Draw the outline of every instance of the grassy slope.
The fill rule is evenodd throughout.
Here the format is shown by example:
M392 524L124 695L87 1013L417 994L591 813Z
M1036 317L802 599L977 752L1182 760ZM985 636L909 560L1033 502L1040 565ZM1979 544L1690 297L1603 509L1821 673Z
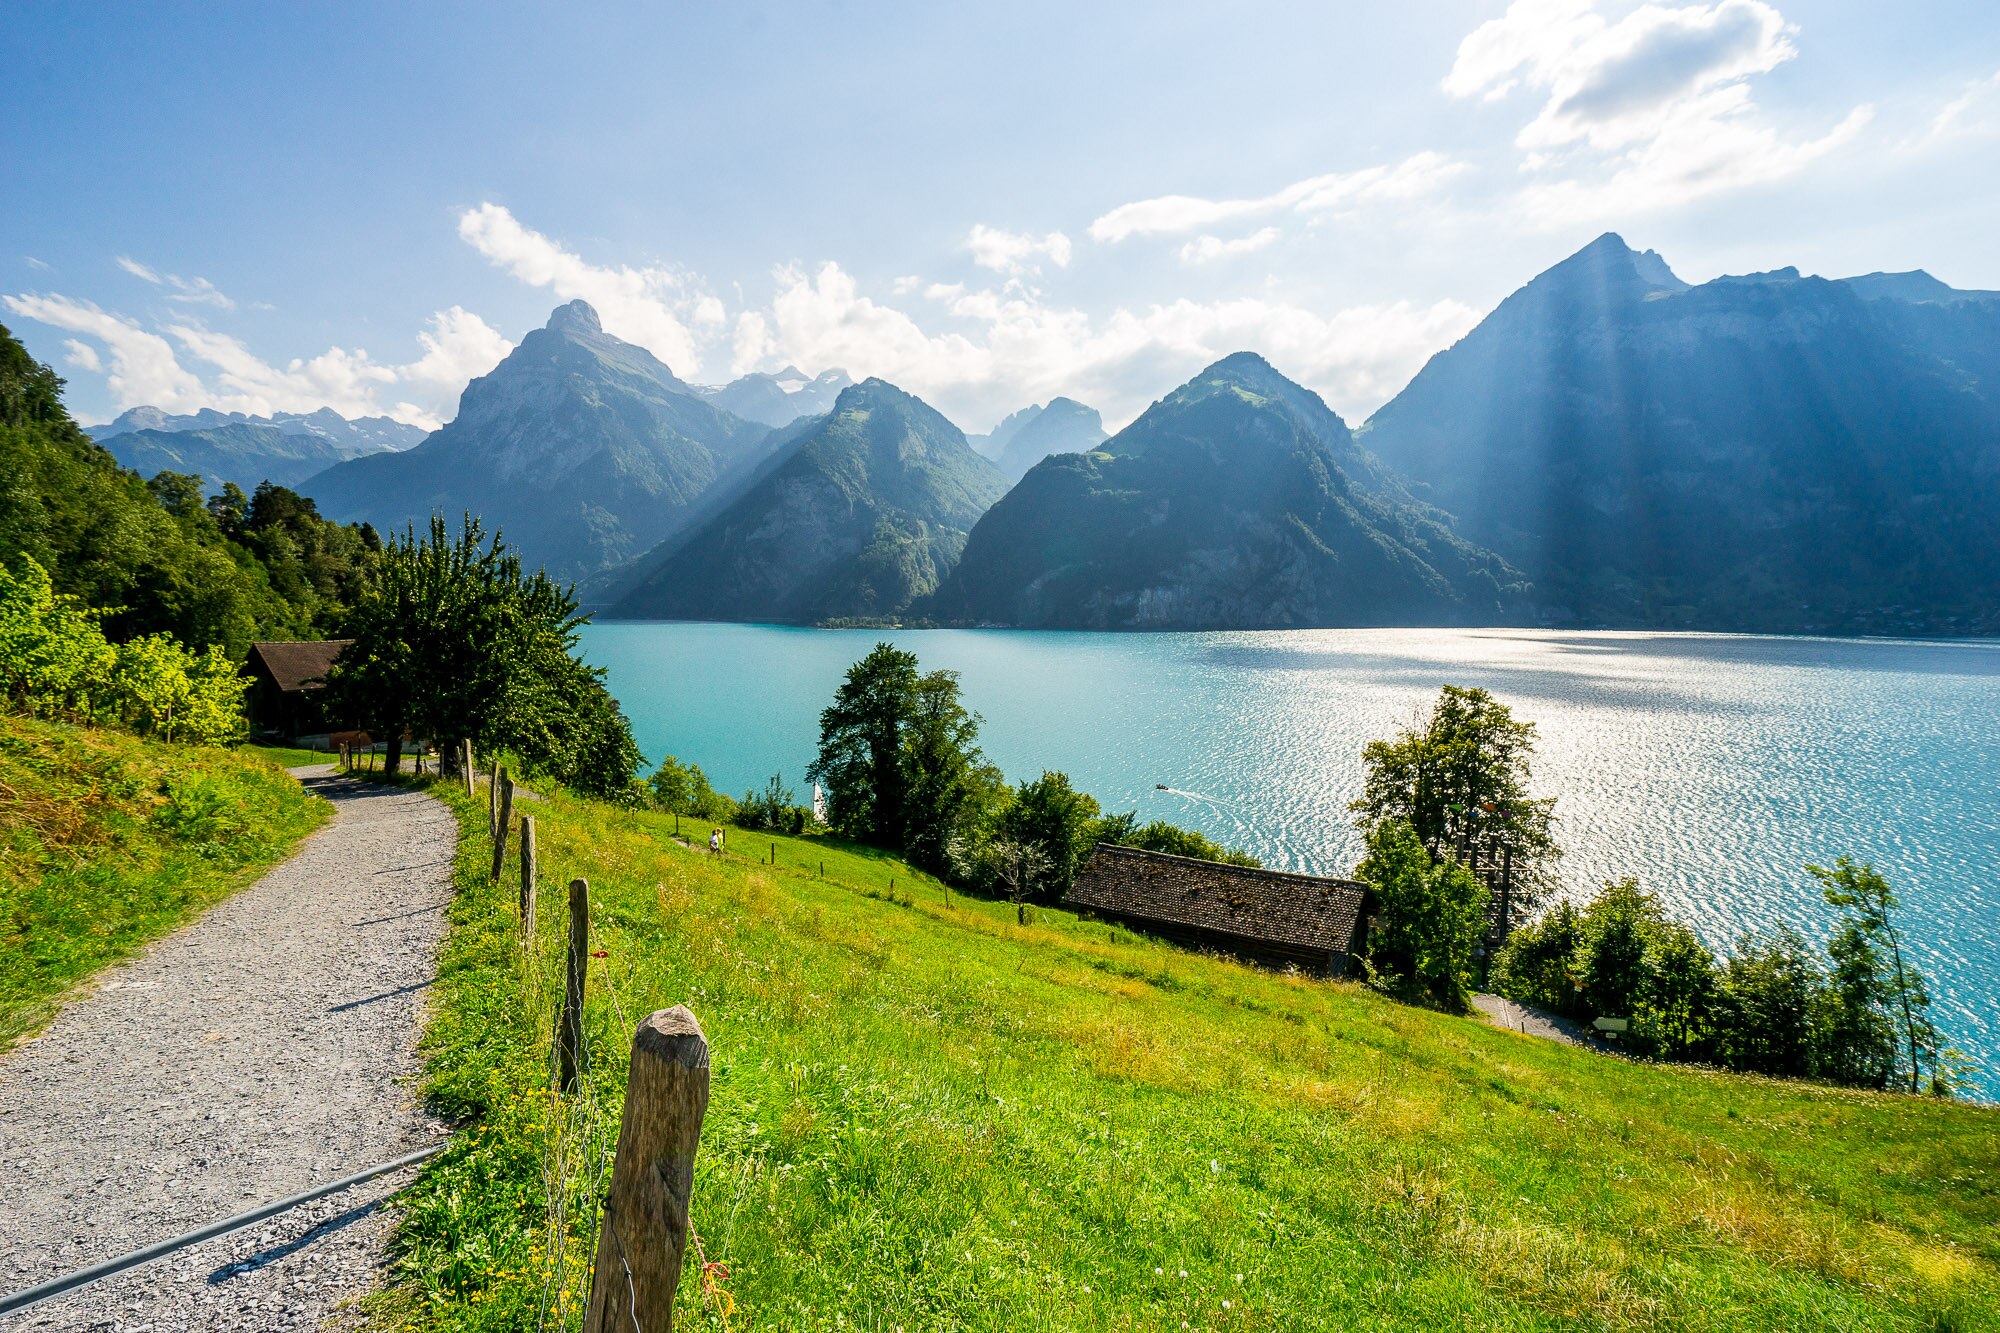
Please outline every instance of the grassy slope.
M253 754L152 743L124 734L0 716L0 1050L48 1021L66 990L109 963L129 954L251 879L324 821L329 807Z
M1273 975L1182 953L1052 911L1022 928L1008 906L953 899L890 860L779 838L779 869L674 847L670 820L557 798L537 807L545 902L533 956L516 951L510 887L485 886L484 806L455 798L467 820L457 902L430 1041L433 1098L474 1124L411 1192L396 1291L378 1313L419 1328L491 1329L577 1325L633 1023L649 1009L686 1001L703 1021L714 1051L713 1094L698 1167L694 1219L710 1259L727 1261L732 1328L1177 1328L1389 1328L1968 1329L2000 1326L2000 1111L1630 1064L1383 1001L1353 987ZM589 1025L597 1048L590 1095L560 1107L548 1097L547 1057L563 923L557 887L575 874L594 885ZM692 1267L681 1291L681 1327L723 1328ZM734 851L764 856L773 838L738 832ZM567 1228L547 1228L547 1198L564 1201Z

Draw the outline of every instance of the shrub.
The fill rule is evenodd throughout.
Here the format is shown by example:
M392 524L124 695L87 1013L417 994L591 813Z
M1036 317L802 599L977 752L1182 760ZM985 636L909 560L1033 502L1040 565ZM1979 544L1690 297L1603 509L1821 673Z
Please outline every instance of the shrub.
M1518 1002L1572 1017L1582 1016L1581 994L1572 970L1580 938L1580 916L1569 902L1561 900L1539 918L1515 928L1493 962L1490 982L1495 992Z

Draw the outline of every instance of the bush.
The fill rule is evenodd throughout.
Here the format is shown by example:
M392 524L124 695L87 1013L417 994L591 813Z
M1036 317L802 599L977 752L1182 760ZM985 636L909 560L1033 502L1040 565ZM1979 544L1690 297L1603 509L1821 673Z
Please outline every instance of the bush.
M773 774L762 792L749 791L737 802L734 821L740 828L796 835L802 831L805 823L794 792L784 784L781 774Z
M1495 992L1523 1004L1571 1017L1585 1016L1572 966L1580 939L1580 918L1575 908L1566 901L1558 902L1541 917L1514 929L1493 962L1490 983Z

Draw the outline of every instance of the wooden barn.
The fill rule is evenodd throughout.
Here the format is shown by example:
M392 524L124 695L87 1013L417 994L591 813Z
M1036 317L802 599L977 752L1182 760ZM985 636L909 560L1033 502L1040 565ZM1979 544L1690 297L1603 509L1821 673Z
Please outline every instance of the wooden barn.
M1271 966L1291 966L1319 975L1344 975L1363 946L1371 904L1368 887L1359 882L1237 866L1099 843L1063 903L1149 934Z
M324 687L324 675L352 640L258 642L252 643L245 669L253 680L246 701L253 729L290 738L326 730L338 720L326 718L316 696Z

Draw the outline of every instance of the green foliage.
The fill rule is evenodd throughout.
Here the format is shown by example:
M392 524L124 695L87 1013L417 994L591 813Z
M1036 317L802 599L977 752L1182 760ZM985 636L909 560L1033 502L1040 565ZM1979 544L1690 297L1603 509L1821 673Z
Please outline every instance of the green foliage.
M73 985L176 926L279 859L325 818L329 808L263 759L235 750L165 745L121 733L0 715L0 1048L39 1026Z
M1884 877L1870 864L1857 864L1843 855L1831 869L1809 865L1806 870L1821 884L1825 901L1844 915L1827 946L1832 963L1821 1021L1827 1071L1840 1081L1870 1086L1904 1085L1913 1093L1922 1088L1924 1064L1938 1065L1939 1035L1927 1016L1930 1000L1922 973L1905 964L1892 917L1899 902Z
M529 576L497 535L488 542L477 520L468 515L456 540L435 515L423 539L411 531L389 541L381 552L375 583L350 614L352 645L343 652L327 678L330 699L392 738L409 730L439 743L448 756L468 737L480 751L507 749L534 771L596 795L627 798L641 759L625 719L604 687L602 670L586 666L576 655L577 631L589 619L579 614L573 593L539 571Z
M14 709L45 717L114 717L144 734L199 744L219 744L240 738L244 730L241 707L247 684L218 645L192 654L169 634L143 635L115 647L106 641L99 624L102 614L81 608L75 598L55 593L48 573L29 556L22 555L17 572L0 562L0 680Z
M1486 930L1487 891L1472 874L1450 858L1434 858L1407 820L1389 817L1370 831L1367 855L1355 873L1373 889L1377 908L1367 936L1368 967L1382 985L1393 993L1453 1012L1462 1012L1469 1006L1475 951Z
M112 642L163 631L196 649L218 644L239 660L252 640L329 635L367 576L372 556L360 531L327 523L310 512L252 514L240 491L219 505L202 505L197 484L186 474L162 473L149 482L122 468L74 424L61 404L62 379L35 361L5 329L0 327L0 559L12 561L23 552L50 573L57 592L106 611L103 628ZM224 524L217 517L234 513L244 516Z
M1485 691L1446 685L1430 708L1391 740L1369 742L1364 751L1364 793L1349 806L1363 835L1390 818L1408 821L1431 856L1456 856L1491 864L1510 856L1517 903L1525 909L1538 889L1548 888L1560 850L1554 838L1554 801L1529 796L1535 725L1513 719L1510 709Z
M1058 901L1070 888L1095 843L1100 811L1099 803L1088 794L1074 790L1066 773L1044 771L1039 778L1020 786L997 820L1002 836L1033 850L1038 873L1029 879L1029 894L1043 901Z
M732 820L740 827L751 831L777 832L796 835L802 832L810 812L798 806L796 793L785 785L781 774L774 774L761 792L754 790L748 791L736 804Z
M1567 900L1557 902L1541 916L1514 928L1493 962L1489 981L1496 992L1524 1004L1572 1017L1587 1017L1573 969L1581 936L1580 915Z
M1807 940L1793 928L1782 924L1764 936L1745 935L1725 963L1718 982L1716 1056L1730 1068L1795 1078L1812 1075L1817 1065L1814 1024L1825 983Z
M830 825L842 836L884 847L897 847L905 826L904 729L915 712L919 675L916 655L879 642L867 656L850 668L831 705L821 713L819 748L807 776L824 787Z
M536 810L543 875L590 879L594 950L584 1018L591 1058L577 1097L550 1089L549 1037L562 990L562 914L545 912L524 950L508 881L489 882L485 804L444 787L465 832L425 1049L430 1104L463 1126L407 1192L381 1323L424 1333L577 1328L620 1119L633 1024L649 1010L687 1003L711 1041L712 1090L693 1174L692 1220L712 1269L687 1268L673 1314L688 1333L872 1330L1293 1330L1673 1330L1677 1333L1991 1329L2000 1295L2000 1110L1620 1060L1385 1000L1353 985L1273 973L1183 951L1050 908L1020 926L1015 905L953 895L902 860L830 837L757 837L748 857L676 846L670 816L554 796Z
M999 780L983 772L987 767L976 739L981 719L960 702L957 672L939 670L921 676L916 683L910 712L901 731L902 827L900 850L910 862L932 874L946 870L948 846L977 807L981 793Z
M1572 964L1582 1006L1592 1016L1630 1018L1648 985L1648 951L1654 935L1664 920L1656 897L1641 890L1635 878L1606 883L1584 910L1579 923L1577 951Z
M1198 831L1183 828L1164 821L1152 821L1142 826L1137 824L1135 812L1101 817L1095 822L1091 831L1091 842L1103 842L1173 855L1256 868L1262 863L1248 852L1219 844Z
M646 782L655 804L665 812L714 820L733 820L737 813L736 803L714 791L700 765L684 764L669 754Z

